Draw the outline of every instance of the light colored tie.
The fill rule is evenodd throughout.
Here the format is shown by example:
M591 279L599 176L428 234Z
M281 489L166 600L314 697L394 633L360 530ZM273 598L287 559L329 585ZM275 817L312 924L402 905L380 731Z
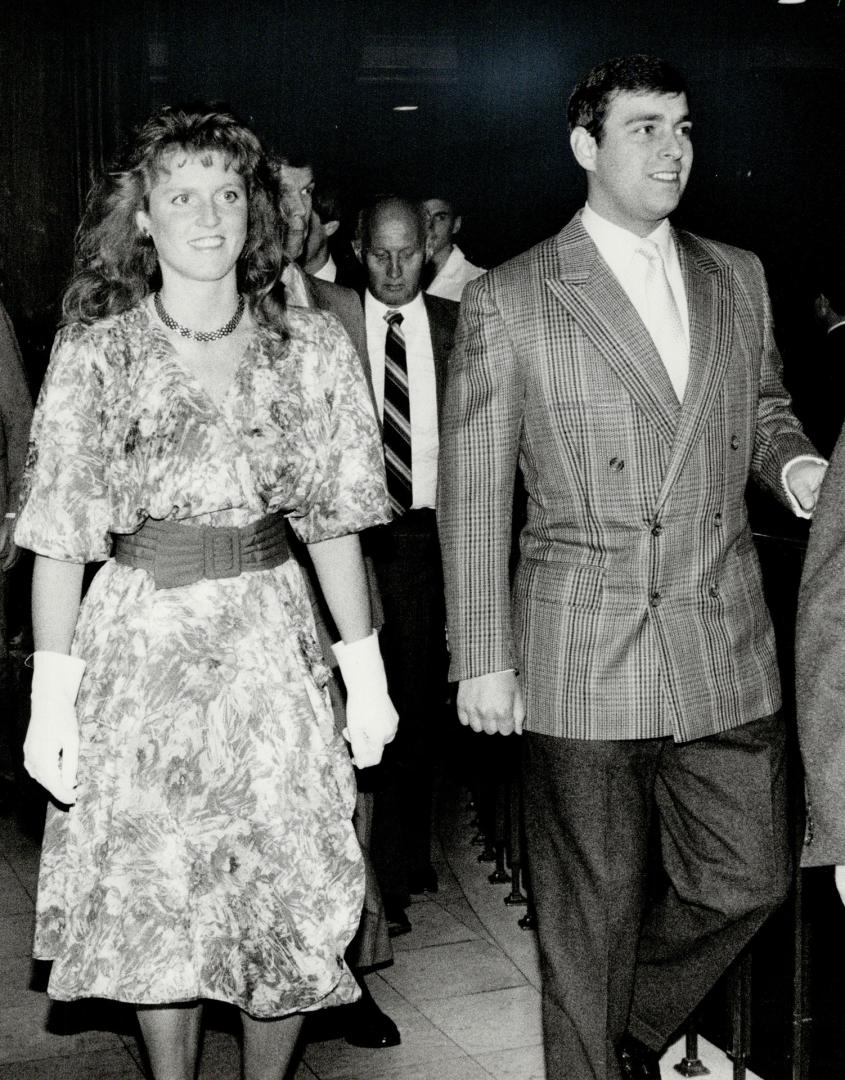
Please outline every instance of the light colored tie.
M689 361L689 344L674 295L669 283L661 251L654 241L642 240L635 251L646 260L645 277L646 316L644 321L667 371L679 401L683 400L688 375Z

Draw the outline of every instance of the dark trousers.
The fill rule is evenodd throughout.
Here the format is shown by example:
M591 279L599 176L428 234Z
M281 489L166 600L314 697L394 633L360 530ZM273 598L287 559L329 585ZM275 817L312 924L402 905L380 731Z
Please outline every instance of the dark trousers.
M421 873L430 865L433 774L435 757L442 740L447 682L444 597L439 545L434 510L412 510L390 525L368 534L366 551L371 554L382 602L385 621L379 637L391 697L400 717L396 739L386 747L382 763L373 772L374 807L371 852L377 876L386 900L407 902L409 874Z
M523 770L526 830L531 881L537 909L542 982L543 1029L548 1080L618 1080L616 1047L626 1029L655 1050L660 1050L788 891L790 859L786 821L783 724L779 715L689 743L679 744L667 739L610 742L569 740L528 733L524 737ZM654 866L656 837L664 875L659 884L648 878Z

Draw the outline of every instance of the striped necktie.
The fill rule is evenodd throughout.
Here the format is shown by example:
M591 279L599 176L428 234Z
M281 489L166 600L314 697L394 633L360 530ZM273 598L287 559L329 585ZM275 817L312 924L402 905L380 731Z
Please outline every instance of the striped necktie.
M396 311L388 311L385 316L388 325L385 343L385 372L383 434L387 487L392 507L397 516L412 506L411 439L410 406L405 339L401 329L403 315Z

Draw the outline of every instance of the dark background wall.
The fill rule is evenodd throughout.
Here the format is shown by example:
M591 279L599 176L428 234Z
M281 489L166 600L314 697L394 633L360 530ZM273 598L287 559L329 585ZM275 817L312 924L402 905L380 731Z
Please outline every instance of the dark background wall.
M845 134L845 11L840 0L810 0L801 6L780 6L773 0L561 0L449 2L442 0L138 0L129 6L98 0L59 4L38 0L6 0L0 19L0 292L31 354L43 353L54 326L57 299L68 274L74 232L91 174L112 156L122 133L160 103L200 98L226 102L254 125L269 146L281 152L306 147L345 181L351 195L378 189L453 189L465 205L465 245L476 259L490 266L559 228L584 199L582 181L569 152L565 121L566 96L577 77L601 58L627 51L662 53L688 73L695 124L696 165L679 221L709 235L756 249L766 263L787 348L808 306L818 254L843 227L842 171ZM417 112L393 112L403 102L419 105Z

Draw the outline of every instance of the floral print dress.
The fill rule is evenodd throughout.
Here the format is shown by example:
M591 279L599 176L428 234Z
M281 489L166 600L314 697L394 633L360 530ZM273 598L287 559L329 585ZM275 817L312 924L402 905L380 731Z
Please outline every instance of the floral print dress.
M59 1000L95 996L149 1005L207 998L231 1002L258 1018L353 1001L359 992L342 956L357 927L364 887L361 857L351 825L356 785L346 746L335 731L326 687L328 676L317 642L302 570L293 559L273 569L157 591L148 572L109 560L112 533L133 532L148 518L239 527L281 509L298 537L308 543L355 532L389 519L378 433L358 358L332 315L291 310L289 341L264 328L254 331L224 399L216 404L176 357L146 301L119 316L60 330L36 411L16 542L44 556L76 562L103 561L83 601L71 651L87 663L77 703L81 741L77 802L69 811L48 808L38 891L35 956L54 960L48 992Z

